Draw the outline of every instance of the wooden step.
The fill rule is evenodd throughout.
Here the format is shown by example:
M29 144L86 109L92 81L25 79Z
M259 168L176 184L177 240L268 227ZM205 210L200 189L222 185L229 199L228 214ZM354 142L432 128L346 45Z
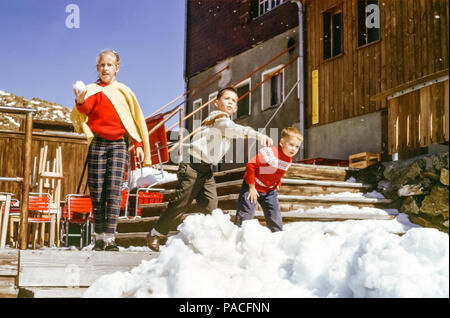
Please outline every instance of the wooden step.
M357 220L391 220L395 218L395 215L383 215L363 213L301 213L293 211L289 212L282 212L283 223L303 221L307 222L312 221L334 221ZM262 211L255 211L255 217L259 220L264 220L264 215ZM235 210L224 211L224 213L229 213L233 222L236 215Z
M292 164L285 175L285 178L300 179L323 180L345 181L347 172L350 169L346 167L324 166L305 164Z
M61 250L20 250L20 256L18 288L41 287L57 287L61 288L74 287L78 288L83 287L88 287L100 276L120 271L129 271L140 264L144 260L151 260L159 254L151 252L108 252Z
M318 180L341 181L345 181L347 172L350 168L346 167L323 166L304 164L292 164L285 176L286 179L295 179ZM242 180L245 170L245 166L240 168L238 168L214 173L214 177L217 184L237 180ZM157 185L160 188L171 189L175 189L177 185L177 180L168 182Z
M356 193L360 193L365 191L370 188L370 185L359 183L354 183L338 181L322 180L310 180L292 179L282 178L282 186L278 193L285 195L300 195L304 196L326 194L347 192ZM216 184L217 195L222 196L230 194L238 194L241 190L243 179L228 181ZM174 198L176 191L177 190L171 189L162 191L163 197L163 202L167 202ZM131 206L134 206L134 198L132 194L129 199Z
M127 248L132 246L135 247L147 246L147 242L146 238L148 233L148 231L146 232L137 232L121 233L117 233L115 237L116 244L122 247ZM169 232L168 237L169 237L178 233L178 231L173 231Z
M65 287L24 287L19 290L18 298L82 298L84 293L87 291L88 287L79 288Z
M320 206L327 207L338 204L347 204L359 207L372 207L388 205L392 201L387 199L382 199L359 197L329 197L325 196L321 197L315 196L283 195L281 193L278 197L280 204L280 211L289 211L296 210L300 208L307 209ZM168 202L163 203L142 205L142 217L159 216L167 206ZM218 207L224 210L236 209L236 206L239 194L228 194L230 195L218 196ZM196 212L197 207L195 199L193 203L188 209L187 213L191 213Z

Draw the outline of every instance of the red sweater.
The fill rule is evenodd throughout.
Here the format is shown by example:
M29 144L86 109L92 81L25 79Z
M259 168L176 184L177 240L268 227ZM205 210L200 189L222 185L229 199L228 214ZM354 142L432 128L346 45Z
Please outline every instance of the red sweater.
M247 184L255 184L256 191L265 193L272 190L276 189L276 187L281 185L281 178L287 171L292 162L292 159L284 154L280 146L276 147L268 147L261 149L261 151L247 163L244 179Z
M99 92L99 93L92 95L85 100L83 104L77 104L77 108L79 112L89 116L87 123L91 131L108 140L117 140L123 137L127 132L121 121L116 109L108 98L103 92ZM142 147L142 143L133 140L135 147ZM110 84L98 83L98 85L105 87Z

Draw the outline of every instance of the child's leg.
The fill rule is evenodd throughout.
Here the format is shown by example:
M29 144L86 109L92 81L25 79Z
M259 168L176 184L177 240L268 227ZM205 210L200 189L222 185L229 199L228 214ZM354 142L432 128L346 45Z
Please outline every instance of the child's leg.
M217 209L218 203L216 185L211 168L209 167L200 167L199 170L202 168L205 170L203 171L198 171L200 178L205 180L201 189L196 197L197 204L200 211L206 213L211 213L215 209Z
M181 163L177 172L178 184L175 196L169 203L167 208L161 214L155 227L156 231L166 236L166 234L180 223L184 212L198 194L203 184L201 179L199 179L195 170L191 168L189 164L185 163Z
M88 182L91 200L92 201L94 221L95 233L104 233L106 229L105 194L103 190L106 171L107 158L106 157L106 150L103 144L94 142L89 146L88 159Z
M282 231L282 218L279 206L278 196L277 191L273 190L266 193L260 193L260 197L258 198L258 202L259 202L263 210L267 227L273 232Z
M106 226L105 233L114 234L116 230L119 216L122 197L121 195L127 161L127 147L125 142L123 139L120 141L112 142L109 147L107 166L107 171L105 179L106 197L107 202L106 209Z
M255 212L257 204L251 202L247 199L249 191L249 186L244 181L242 185L241 192L240 190L238 201L236 212L235 224L239 226L240 227L241 226L243 221L253 219Z

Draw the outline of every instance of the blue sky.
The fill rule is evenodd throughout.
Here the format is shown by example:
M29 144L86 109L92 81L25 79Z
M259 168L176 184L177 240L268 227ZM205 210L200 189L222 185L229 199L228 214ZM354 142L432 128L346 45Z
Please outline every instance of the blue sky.
M41 0L0 0L0 89L30 99L34 97L61 104L72 109L74 98L71 85L79 79L87 83L93 82L98 78L95 66L98 53L105 48L113 49L119 53L121 60L121 68L116 79L129 86L135 93L146 116L185 92L183 75L184 59L185 5L184 0ZM66 12L66 7L70 4L75 4L79 7L80 28L67 28L66 21L71 12Z

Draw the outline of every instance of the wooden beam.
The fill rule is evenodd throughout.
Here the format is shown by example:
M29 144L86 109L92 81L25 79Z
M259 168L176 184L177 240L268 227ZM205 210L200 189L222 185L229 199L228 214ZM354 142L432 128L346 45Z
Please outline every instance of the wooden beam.
M393 88L384 91L371 97L372 102L373 101L380 101L386 98L391 95L421 84L438 79L449 74L449 70L447 67L447 69L431 74L422 77L399 85Z
M22 184L22 200L20 220L20 249L24 250L27 249L28 229L28 200L30 185L31 154L33 121L32 113L26 113L25 128L24 152L23 165L23 178L24 180Z

